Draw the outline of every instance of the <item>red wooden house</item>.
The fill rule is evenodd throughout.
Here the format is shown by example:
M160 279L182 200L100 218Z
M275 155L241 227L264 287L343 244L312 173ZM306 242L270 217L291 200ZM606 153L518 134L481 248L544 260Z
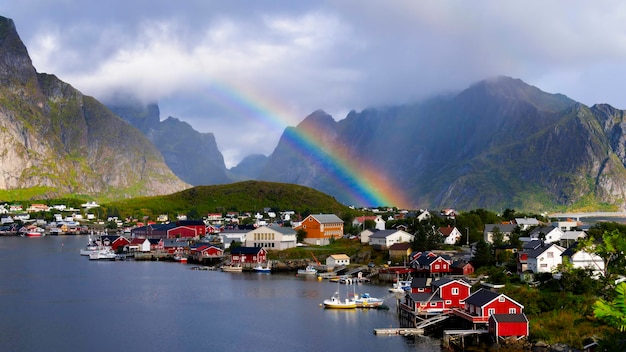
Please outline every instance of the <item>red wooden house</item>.
M261 263L266 262L267 258L267 251L262 247L236 247L231 249L231 261L233 264L254 263Z
M448 259L431 252L423 253L419 253L412 254L412 258L411 267L415 269L416 274L420 276L441 277L450 274L451 270L451 261Z
M418 315L422 316L426 315L439 314L444 312L444 301L435 293L407 293L404 298L404 301L400 303L400 309L406 312L413 316Z
M219 247L212 245L206 245L206 244L191 249L190 253L195 259L200 260L204 259L219 258L224 256L224 250Z
M429 278L412 278L411 285L411 293L432 293L432 285L431 287L432 278L428 277Z
M505 337L514 337L521 338L529 336L529 321L523 312L519 314L494 314L489 317L488 328L489 331L497 340Z
M446 278L442 278L432 283L433 292L437 292L444 302L444 310L448 311L454 308L459 308L464 307L465 301L470 295L471 285L465 281L461 280Z
M195 230L195 236L200 237L201 237L205 236L207 232L206 225L203 220L180 220L176 222L176 226L188 228Z
M203 236L199 234L198 230L194 227L184 226L176 226L166 230L166 239L187 238L195 238Z
M463 308L452 309L454 314L473 323L479 323L486 324L490 316L494 314L518 314L523 313L524 306L505 295L500 293L484 289L480 289L465 299L465 304Z
M129 244L131 244L129 240L122 236L114 235L106 235L100 237L100 240L103 246L110 246L113 251L118 252L118 248L122 248L122 249Z
M458 260L453 262L451 266L451 270L452 274L463 275L470 275L474 273L474 268L471 263L463 261Z

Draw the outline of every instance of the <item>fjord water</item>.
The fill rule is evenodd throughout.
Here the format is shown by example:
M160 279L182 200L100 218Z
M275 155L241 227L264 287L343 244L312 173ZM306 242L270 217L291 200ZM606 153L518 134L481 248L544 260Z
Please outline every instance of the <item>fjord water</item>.
M86 236L47 236L42 238L0 237L0 350L9 351L251 351L440 351L439 341L425 337L375 336L372 329L398 325L395 299L389 296L386 286L367 284L354 285L357 293L368 292L374 296L386 297L391 310L325 310L318 305L338 289L345 295L353 287L289 274L224 273L219 271L191 270L192 265L168 262L136 262L131 260L111 262L90 261L78 252L87 242Z

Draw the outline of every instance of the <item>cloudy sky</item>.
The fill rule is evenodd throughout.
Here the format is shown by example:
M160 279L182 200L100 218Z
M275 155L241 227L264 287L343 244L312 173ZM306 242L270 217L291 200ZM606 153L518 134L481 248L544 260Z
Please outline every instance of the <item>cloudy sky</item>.
M626 110L626 95L623 88L626 77L626 1L450 1L344 0L340 1L134 0L21 0L4 2L0 15L13 19L38 72L52 73L85 93L105 102L118 96L159 103L162 119L172 116L189 123L199 132L213 132L229 168L251 153L271 154L285 126L294 126L316 109L323 109L337 120L343 119L349 110L415 101L437 93L461 90L477 81L499 75L513 76L551 93L562 93L585 104L606 103Z

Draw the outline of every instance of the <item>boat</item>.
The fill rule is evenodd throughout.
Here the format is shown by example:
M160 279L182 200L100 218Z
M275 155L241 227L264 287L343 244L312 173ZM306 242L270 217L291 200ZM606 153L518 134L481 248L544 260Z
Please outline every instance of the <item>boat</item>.
M356 309L357 305L354 299L347 298L343 300L339 297L339 293L337 290L330 298L323 301L324 308L331 309Z
M235 265L231 264L229 265L223 265L220 269L224 272L242 272L242 266L240 265Z
M362 295L355 298L354 300L358 308L376 308L380 306L384 303L384 299L377 298L373 297L371 297L369 293L363 293Z
M262 263L258 263L253 269L254 272L263 273L271 273L271 269L269 265L267 265L264 267L260 264Z
M40 237L44 236L44 233L39 231L29 231L26 233L26 237Z
M188 259L188 258L179 254L177 254L174 256L174 260L178 262L185 263L187 263Z
M412 279L410 278L407 280L400 280L399 278L393 283L391 288L389 288L389 292L402 293L406 292L411 290Z
M117 259L117 255L113 250L109 248L105 248L94 252L94 253L89 254L89 259L92 260L115 260Z
M316 275L317 273L317 271L313 266L309 265L304 269L299 269L297 272L298 275Z

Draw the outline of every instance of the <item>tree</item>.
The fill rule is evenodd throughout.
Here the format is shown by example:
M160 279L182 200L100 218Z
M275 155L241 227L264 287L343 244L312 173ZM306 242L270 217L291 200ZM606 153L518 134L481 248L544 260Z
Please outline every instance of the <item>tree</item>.
M494 247L498 247L504 244L504 234L503 234L498 226L495 226L493 229L492 239L492 243Z
M626 331L626 283L624 282L618 284L616 288L615 287L616 296L614 300L610 302L601 299L595 302L593 307L595 317L604 322L610 326L615 328L622 332Z
M626 237L617 228L610 232L605 232L602 236L601 240L597 241L593 236L590 236L579 243L579 249L582 249L590 253L595 253L603 259L604 265L604 275L607 279L612 275L619 275L626 274Z
M297 230L296 234L298 243L302 243L306 237L307 233L304 229L301 228Z
M474 267L478 268L484 266L491 265L494 263L494 259L491 246L490 244L483 240L479 240L476 244L475 252L474 252L472 260Z

